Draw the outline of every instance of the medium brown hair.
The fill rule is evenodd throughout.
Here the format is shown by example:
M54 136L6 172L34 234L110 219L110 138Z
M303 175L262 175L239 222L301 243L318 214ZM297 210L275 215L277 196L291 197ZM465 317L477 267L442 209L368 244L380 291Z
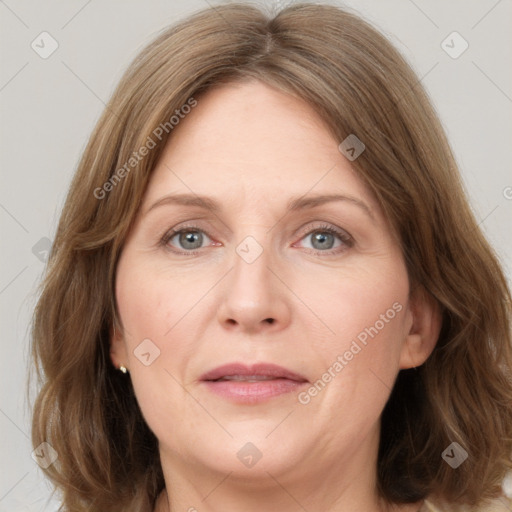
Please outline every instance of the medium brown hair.
M272 16L251 5L236 3L203 10L164 31L136 57L122 78L92 134L73 179L59 223L33 322L32 352L41 388L34 405L32 439L34 447L48 441L58 453L58 459L45 472L61 491L64 511L152 511L157 496L164 486L156 438L143 419L130 380L112 366L108 353L112 327L117 326L114 290L116 264L151 175L167 139L172 136L171 117L192 99L200 103L202 94L213 87L235 81L256 79L301 99L313 107L339 143L354 133L367 148L351 165L378 200L398 236L412 286L420 286L437 302L442 312L442 328L434 351L421 367L401 371L383 412L378 460L378 493L389 503L408 503L435 495L450 502L475 504L498 495L506 470L512 468L512 399L511 296L496 254L485 239L471 211L447 138L420 82L404 59L378 31L354 14L331 5L295 4ZM454 470L442 460L441 453L455 440L470 454L468 460ZM126 164L143 146L150 147L149 138L156 144L139 160Z

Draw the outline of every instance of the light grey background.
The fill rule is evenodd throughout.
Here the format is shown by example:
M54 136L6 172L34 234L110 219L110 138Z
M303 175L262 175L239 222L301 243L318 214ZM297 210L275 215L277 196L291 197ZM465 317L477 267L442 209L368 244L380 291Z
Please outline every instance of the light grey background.
M28 326L44 264L45 238L52 239L70 180L91 131L122 72L136 54L159 30L191 12L220 2L201 0L109 0L0 1L1 53L0 90L1 112L1 154L0 229L2 237L0 266L1 342L0 375L0 511L17 512L55 511L57 502L46 504L49 491L31 454L29 427L30 413L24 391L28 350ZM510 234L510 221L512 209L512 174L510 170L512 138L512 32L511 28L512 6L510 0L429 0L351 0L338 4L354 8L385 33L413 65L436 106L454 150L477 218L500 257L510 280L512 245ZM451 58L440 45L454 30L470 45L458 58ZM31 48L31 43L42 45L39 35L46 30L60 46L45 60ZM455 36L448 39L452 54L462 48L463 41Z

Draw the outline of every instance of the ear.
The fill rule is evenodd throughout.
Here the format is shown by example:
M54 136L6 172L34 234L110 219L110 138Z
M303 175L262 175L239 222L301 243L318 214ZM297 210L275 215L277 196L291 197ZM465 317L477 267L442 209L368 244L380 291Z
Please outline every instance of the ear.
M126 367L128 362L127 351L123 336L121 331L113 326L111 326L110 331L110 358L115 368L118 369L122 365Z
M403 344L400 357L400 369L406 369L421 366L427 359L434 349L438 339L442 324L442 316L441 309L437 301L419 285L411 294L409 302L407 314L410 319L410 325L408 333Z

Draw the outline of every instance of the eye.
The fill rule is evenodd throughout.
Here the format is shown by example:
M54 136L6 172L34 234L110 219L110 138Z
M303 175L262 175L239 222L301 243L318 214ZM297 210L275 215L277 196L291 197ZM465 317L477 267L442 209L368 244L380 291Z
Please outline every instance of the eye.
M311 240L311 243L314 254L319 254L326 255L339 253L354 245L354 240L349 234L342 230L331 225L321 225L310 231L300 240ZM341 242L335 246L337 238Z
M314 254L323 255L337 254L354 245L354 239L345 231L328 224L324 224L316 227L314 230L310 230L301 240L305 240L310 239L312 247L304 247L307 249L311 249ZM205 231L196 226L191 225L189 226L183 226L179 229L174 228L167 232L161 240L161 244L177 254L190 255L198 254L197 250L203 248L204 240L211 240ZM220 243L214 242L208 245L221 245ZM336 238L340 242L336 246Z
M173 229L165 234L161 241L162 245L167 246L173 246L183 249L183 251L178 251L170 249L180 254L196 254L192 251L202 248L205 239L210 239L210 237L201 229L196 226L186 226L179 229L180 230ZM174 243L171 242L175 239Z

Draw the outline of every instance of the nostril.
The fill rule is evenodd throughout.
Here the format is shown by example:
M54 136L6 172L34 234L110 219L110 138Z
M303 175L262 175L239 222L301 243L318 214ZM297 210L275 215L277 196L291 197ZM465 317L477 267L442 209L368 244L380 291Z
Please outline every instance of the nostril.
M271 324L274 323L274 319L272 318L268 318L264 320Z

